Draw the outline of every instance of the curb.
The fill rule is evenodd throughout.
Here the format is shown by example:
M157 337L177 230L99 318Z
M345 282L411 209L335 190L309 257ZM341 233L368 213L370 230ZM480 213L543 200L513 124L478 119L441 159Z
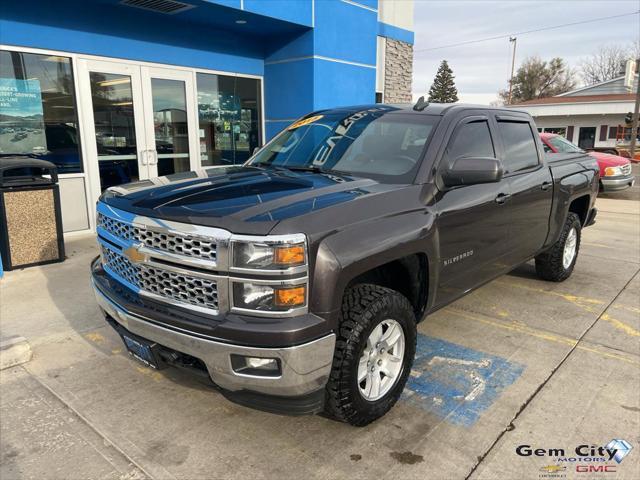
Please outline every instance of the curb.
M2 370L28 362L32 357L32 351L30 345L24 337L18 336L12 336L0 339L0 370Z

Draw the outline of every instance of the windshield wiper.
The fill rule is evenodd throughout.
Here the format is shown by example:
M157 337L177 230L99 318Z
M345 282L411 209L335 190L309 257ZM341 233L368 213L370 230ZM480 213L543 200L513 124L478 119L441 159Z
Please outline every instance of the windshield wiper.
M291 165L292 166L284 165L279 165L279 167L294 171L307 171L317 173L325 173L329 171L330 170L324 170L317 166L313 166Z
M253 166L265 168L271 168L279 170L300 171L310 172L315 173L334 174L341 175L350 175L348 172L340 171L339 170L325 169L312 165L308 166L302 165L281 165L263 164L258 163L251 165Z

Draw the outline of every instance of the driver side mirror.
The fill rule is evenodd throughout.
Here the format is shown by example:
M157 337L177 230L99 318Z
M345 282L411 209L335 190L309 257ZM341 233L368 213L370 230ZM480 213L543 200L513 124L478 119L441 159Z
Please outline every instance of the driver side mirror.
M443 178L444 184L448 187L498 182L502 179L504 173L502 165L500 161L491 157L460 157L454 161L452 165L444 171Z

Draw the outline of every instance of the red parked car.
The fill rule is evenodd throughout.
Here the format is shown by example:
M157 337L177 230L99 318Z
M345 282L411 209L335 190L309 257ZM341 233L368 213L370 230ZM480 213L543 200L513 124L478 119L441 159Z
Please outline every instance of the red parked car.
M586 153L596 159L600 170L600 186L602 191L614 191L623 190L634 185L635 180L630 161L623 157L600 152L591 151ZM549 133L539 133L546 153L585 153L583 150L560 135Z

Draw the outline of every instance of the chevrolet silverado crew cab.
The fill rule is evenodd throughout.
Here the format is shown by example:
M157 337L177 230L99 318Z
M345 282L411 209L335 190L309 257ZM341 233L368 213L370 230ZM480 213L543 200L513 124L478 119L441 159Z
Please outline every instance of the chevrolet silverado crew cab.
M432 312L532 258L538 275L548 281L561 281L570 276L577 261L582 228L594 222L599 169L595 159L579 152L546 158L531 116L516 111L463 105L429 105L422 101L414 106L376 105L316 111L287 127L242 165L207 169L107 188L97 204L97 234L101 255L91 265L97 301L133 356L153 367L178 366L202 375L232 401L263 410L293 414L320 412L360 427L384 415L398 400L411 369L416 347L416 324Z

